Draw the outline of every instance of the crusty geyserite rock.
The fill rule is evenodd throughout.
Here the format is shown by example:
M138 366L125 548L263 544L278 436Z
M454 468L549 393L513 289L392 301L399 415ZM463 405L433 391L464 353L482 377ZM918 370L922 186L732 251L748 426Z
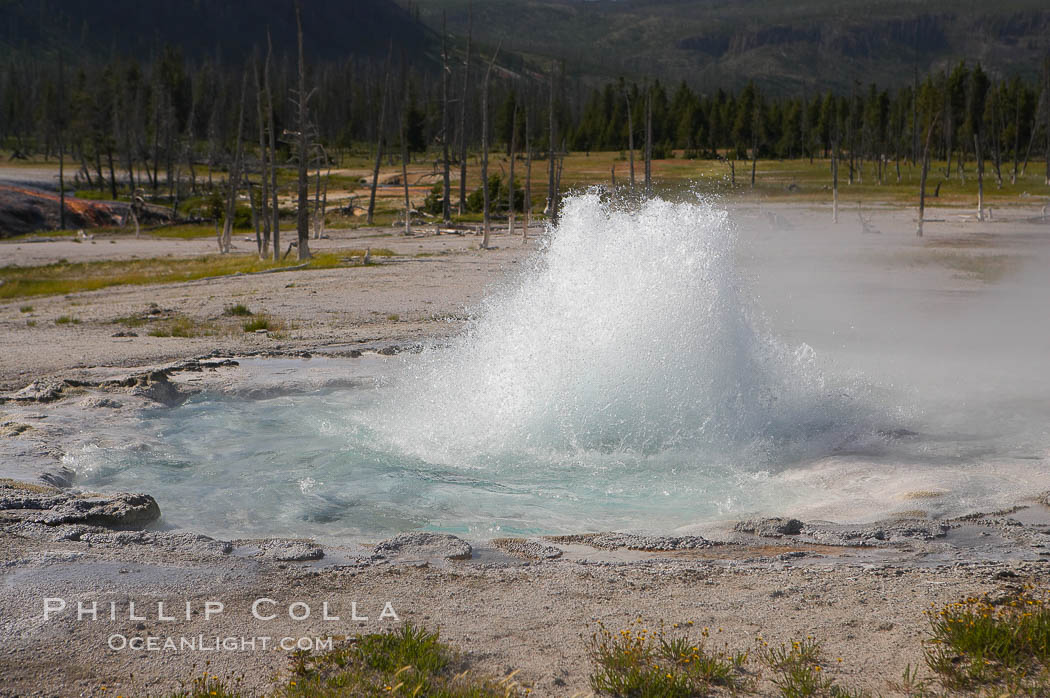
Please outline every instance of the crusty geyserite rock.
M0 485L0 522L11 522L24 521L54 526L66 524L81 524L111 528L140 528L158 519L160 515L159 506L153 497L147 494L119 493L108 495L66 493L56 488L45 488L23 489L13 485Z
M381 542L373 547L373 554L379 557L392 558L466 560L471 558L473 550L470 544L454 535L428 532L413 532L400 534L390 539Z
M266 558L282 562L295 562L321 560L324 556L324 549L313 541L297 540L287 540L275 539L259 545L260 551Z
M558 543L575 544L583 544L594 548L608 550L623 549L660 552L703 549L721 545L721 543L698 536L667 536L634 534L613 532L577 534L558 536L546 536L548 540Z
M555 546L546 544L542 542L525 538L498 538L491 541L494 547L506 553L522 558L532 560L548 560L560 557L564 552Z
M775 517L773 518L745 520L737 523L733 530L738 532L747 533L764 537L780 537L786 535L797 535L801 533L804 525L802 521L792 518L785 518Z

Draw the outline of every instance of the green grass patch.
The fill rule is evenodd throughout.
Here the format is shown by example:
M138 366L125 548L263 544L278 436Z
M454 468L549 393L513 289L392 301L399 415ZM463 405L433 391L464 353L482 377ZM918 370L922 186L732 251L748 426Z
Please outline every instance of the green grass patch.
M244 332L254 332L260 330L267 330L276 329L273 321L265 315L259 315L254 317L250 320L244 323L242 327Z
M239 687L241 682L240 678L230 681L223 680L206 670L200 675L194 678L184 689L169 696L169 698L240 698L244 693Z
M823 652L821 643L811 637L799 641L792 641L790 645L781 645L773 647L759 637L757 642L759 647L758 653L760 658L772 672L772 681L784 698L804 698L820 696L828 696L832 698L862 698L866 693L846 688L836 683L826 672L823 663Z
M34 308L32 305L23 305L19 307L19 311L22 313L26 313L33 312Z
M224 315L234 317L248 317L253 315L252 311L245 305L240 303L235 305L226 307L223 313Z
M182 239L212 238L216 237L216 233L214 224L186 224L158 227L143 231L144 234L154 237Z
M298 261L292 258L276 263L270 260L261 260L255 254L217 254L191 258L153 258L137 260L68 263L65 259L49 265L0 267L0 300L48 295L59 295L100 289L120 285L140 285L189 281L208 277L286 268L298 265ZM363 250L329 251L316 254L307 264L307 269L324 269L348 266L343 260L347 254L364 254ZM388 250L372 250L373 256L388 256L394 254Z
M733 653L707 650L708 632L705 628L698 636L691 637L683 630L665 631L663 627L650 631L637 621L631 627L613 633L601 624L591 638L590 652L595 669L590 678L592 688L599 693L620 698L683 698L707 695L718 687L734 692L743 690L748 682L742 668L747 659L747 653Z
M397 631L359 636L332 650L316 656L299 653L294 659L292 676L278 694L290 698L408 696L439 698L504 698L522 693L511 675L499 682L472 676L456 652L440 640L438 633L407 625Z
M972 690L993 686L1004 695L1050 695L1050 594L1028 587L997 597L973 597L945 605L938 611L929 611L930 635L924 650L926 663L948 690Z
M154 337L172 337L189 338L216 335L219 329L211 323L198 321L187 316L180 315L169 319L158 322L147 334Z
M55 324L58 325L76 324L80 324L80 319L73 316L67 315L62 315L55 319Z

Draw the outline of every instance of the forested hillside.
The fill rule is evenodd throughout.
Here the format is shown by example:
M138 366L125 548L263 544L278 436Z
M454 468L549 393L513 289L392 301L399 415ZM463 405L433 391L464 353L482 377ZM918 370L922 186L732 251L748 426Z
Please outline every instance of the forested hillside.
M743 87L750 79L770 94L792 94L825 90L849 91L854 80L894 87L912 82L913 73L948 68L962 60L981 62L991 74L1037 77L1041 58L1050 48L1050 9L1044 0L1004 0L994 3L967 0L612 0L398 0L435 28L445 14L450 30L465 33L471 13L476 34L490 44L502 39L507 50L564 60L572 73L586 78L657 77L667 82L684 81L702 91Z
M197 196L264 172L266 166L323 168L352 155L377 163L381 154L406 162L426 158L437 170L444 159L460 173L459 198L463 200L467 160L488 150L517 148L551 164L568 151L645 151L655 158L767 159L837 157L851 181L858 161L873 162L880 182L904 160L915 162L925 152L947 163L944 175L965 160L984 160L996 179L1011 178L1035 159L1050 159L1050 58L1034 52L1048 37L1027 32L1046 19L1047 11L1030 11L1017 30L1016 70L951 53L947 37L933 65L884 76L882 69L858 73L844 84L818 78L794 87L767 65L750 79L705 89L657 62L632 64L613 77L584 76L573 63L508 50L500 41L520 47L522 31L502 38L496 28L517 17L487 17L502 0L479 4L465 28L424 27L419 20L442 3L459 12L453 0L397 8L387 0L323 1L302 3L303 62L300 75L294 5L291 0L261 0L253 11L231 0L173 3L153 16L126 0L116 0L95 16L82 0L23 0L3 5L17 30L8 29L8 53L0 55L0 146L16 158L64 155L69 179L110 198L126 198L138 189L154 202L176 207L188 195ZM660 27L672 0L581 5L567 0L549 0L543 7L616 14L654 10L646 26ZM902 59L895 50L871 46L855 54L880 64ZM195 19L202 28L184 40L177 33ZM656 50L662 43L640 37L638 50ZM935 31L914 43L931 53ZM726 17L740 15L747 2L727 6ZM732 38L723 55L751 44ZM1008 23L995 30L1001 40L1013 30ZM876 2L870 16L878 15L890 5Z
M266 30L271 30L275 51L281 55L295 53L294 8L289 0L183 0L168 1L129 0L0 0L0 53L56 54L61 49L76 60L134 56L145 61L166 44L178 45L184 55L194 59L207 58L221 62L238 63L265 44ZM311 38L305 50L309 57L328 60L383 56L391 39L414 61L433 60L438 50L436 37L408 12L390 0L311 0L305 4L303 15L304 32Z

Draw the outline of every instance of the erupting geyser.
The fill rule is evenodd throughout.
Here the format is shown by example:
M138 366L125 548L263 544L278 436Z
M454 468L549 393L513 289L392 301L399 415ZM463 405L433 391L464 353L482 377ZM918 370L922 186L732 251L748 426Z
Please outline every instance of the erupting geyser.
M362 416L403 451L430 461L464 464L490 463L492 457L563 454L568 459L581 452L628 453L639 456L679 450L683 473L715 462L745 466L789 459L838 445L872 426L858 414L854 385L829 391L808 347L783 347L764 330L738 281L734 230L726 212L708 203L673 203L657 199L630 210L609 204L593 193L567 199L560 223L520 277L489 296L468 328L447 347L431 348L412 359L381 397L381 409Z
M88 487L148 491L158 499L167 522L219 535L343 537L427 528L477 535L605 530L674 530L700 522L757 515L794 515L858 521L921 507L938 516L1007 504L1038 487L1046 445L1044 389L1031 376L1023 377L1035 397L1028 402L986 391L974 402L974 386L954 378L993 364L985 354L929 357L931 336L974 336L972 315L928 312L921 299L943 299L944 279L913 268L903 290L883 282L887 271L853 254L858 239L803 231L769 237L744 228L759 245L745 255L736 250L737 231L726 211L709 202L648 201L638 206L619 205L590 193L566 199L560 223L518 273L493 290L457 337L393 359L357 359L350 370L361 376L370 367L380 375L374 386L252 400L200 395L178 408L147 411L127 434L99 434L67 459ZM876 369L873 382L842 374L858 360ZM777 307L800 311L805 326L764 314ZM803 340L835 353L832 369ZM313 361L265 363L276 371ZM1030 420L1006 419L1025 404ZM933 381L950 368L952 380Z

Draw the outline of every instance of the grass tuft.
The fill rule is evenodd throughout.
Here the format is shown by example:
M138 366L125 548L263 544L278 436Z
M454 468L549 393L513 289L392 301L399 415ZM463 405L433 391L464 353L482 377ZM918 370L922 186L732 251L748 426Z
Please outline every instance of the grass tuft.
M716 686L735 692L744 688L745 680L742 668L747 659L747 653L712 652L707 649L708 632L705 628L698 638L691 638L684 633L666 632L662 626L657 630L649 630L636 621L631 627L614 633L601 624L591 638L590 653L596 668L591 677L591 686L597 692L622 698L683 698L706 695Z
M782 698L805 698L821 696L828 696L832 698L860 698L866 694L861 691L847 688L837 684L825 671L822 660L822 643L810 637L800 641L792 641L790 645L771 646L761 638L757 640L760 658L773 672L772 682L779 690Z
M1036 592L1032 586L997 597L972 597L945 605L938 611L927 611L930 621L931 638L927 641L924 651L926 662L947 689L968 690L997 684L1010 694L1043 695L1050 693L1050 595L1047 591Z
M227 316L238 317L247 317L253 315L252 311L245 305L239 303L225 308L223 314Z
M162 322L150 330L147 334L154 337L170 337L189 338L216 335L217 331L212 324L198 321L189 317L180 315Z
M80 324L80 319L73 316L67 315L62 315L55 319L55 325Z
M268 330L275 329L275 326L273 322L268 316L260 314L243 324L243 332L254 332L260 330Z
M289 698L405 696L444 698L504 698L524 693L511 674L500 682L472 677L452 648L440 641L439 634L409 625L393 632L357 636L341 646L317 656L298 653L293 658L292 676L277 694Z

